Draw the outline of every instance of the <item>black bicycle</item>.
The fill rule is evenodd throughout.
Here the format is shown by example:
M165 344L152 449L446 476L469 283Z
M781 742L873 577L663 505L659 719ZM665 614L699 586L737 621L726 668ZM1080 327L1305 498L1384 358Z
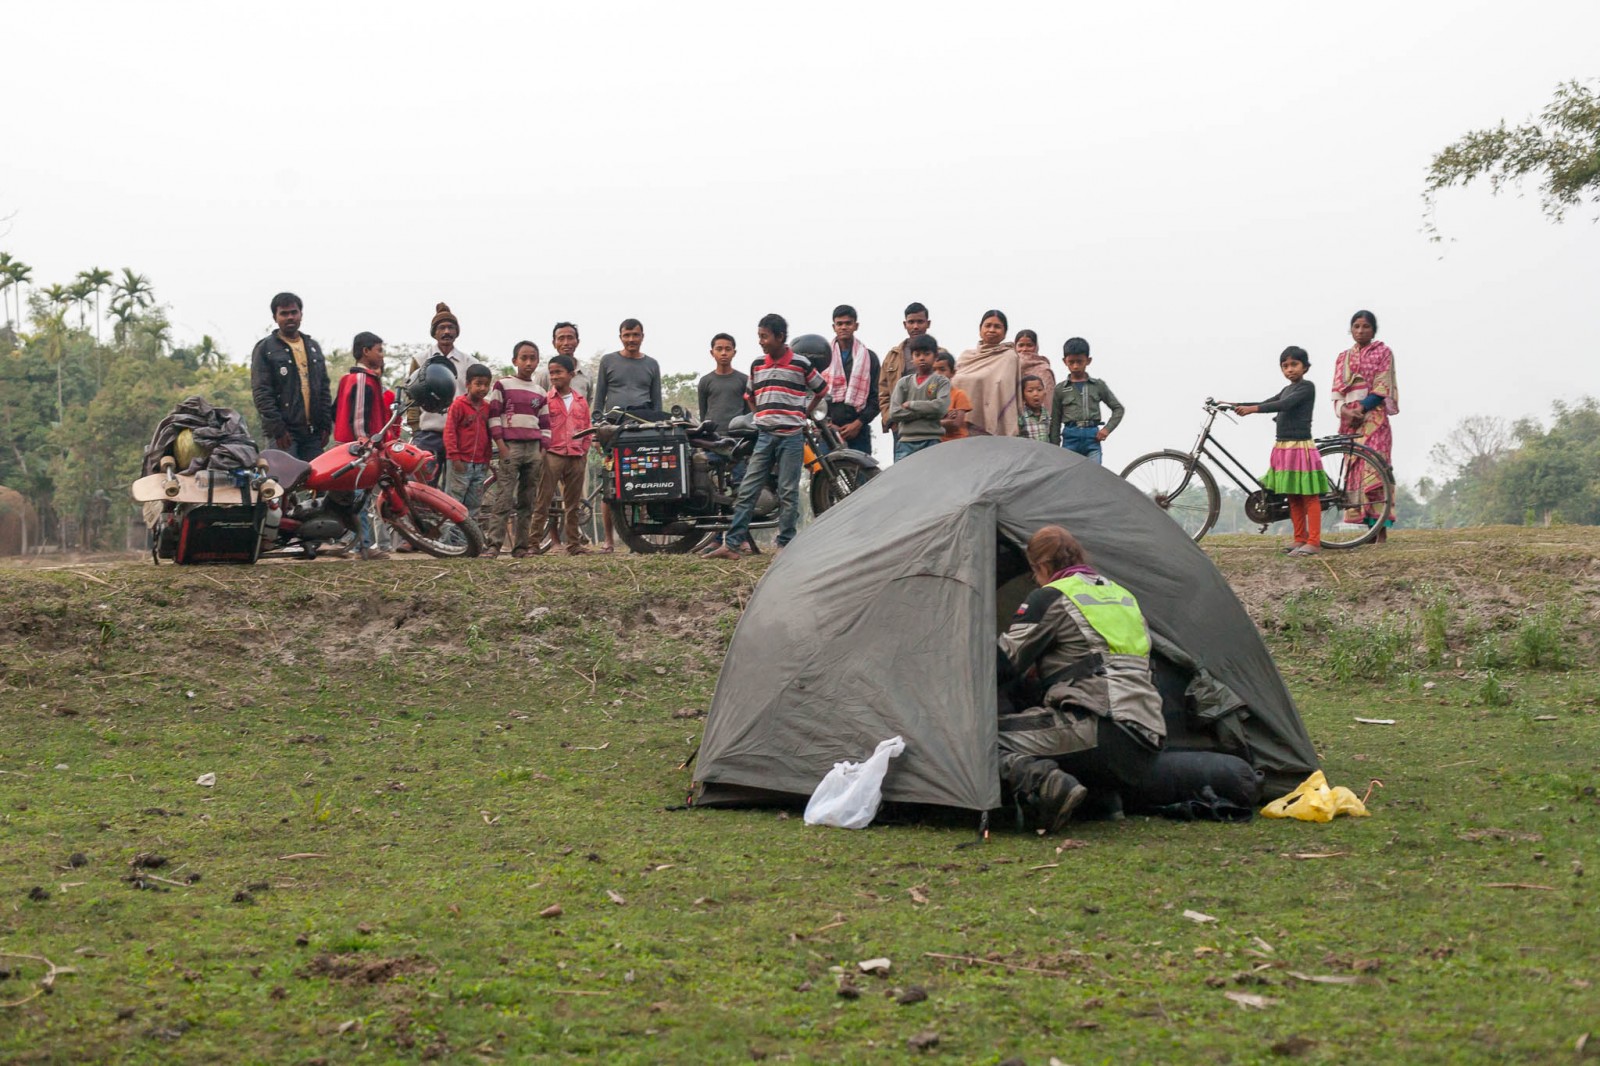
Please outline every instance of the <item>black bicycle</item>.
M1215 476L1202 460L1209 460L1245 494L1244 514L1264 532L1270 524L1290 519L1289 497L1268 491L1249 469L1211 434L1217 414L1229 414L1235 406L1207 398L1203 406L1207 417L1194 447L1188 452L1169 449L1142 455L1124 469L1121 475L1169 514L1195 542L1201 540L1215 523L1220 513L1221 497ZM1347 434L1316 438L1315 443L1331 488L1322 495L1322 546L1333 549L1353 548L1373 540L1394 515L1395 484L1392 470L1382 456ZM1346 512L1380 509L1384 519L1368 526L1363 520L1349 521Z

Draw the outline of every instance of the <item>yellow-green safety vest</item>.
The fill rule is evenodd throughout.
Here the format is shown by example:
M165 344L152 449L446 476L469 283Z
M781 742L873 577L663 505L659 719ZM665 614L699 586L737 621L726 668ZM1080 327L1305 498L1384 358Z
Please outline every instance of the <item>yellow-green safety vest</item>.
M1130 592L1115 583L1103 578L1098 584L1085 579L1082 575L1074 574L1049 583L1047 587L1060 591L1078 610L1089 624L1106 642L1111 653L1144 656L1148 657L1151 647L1148 633L1136 600Z

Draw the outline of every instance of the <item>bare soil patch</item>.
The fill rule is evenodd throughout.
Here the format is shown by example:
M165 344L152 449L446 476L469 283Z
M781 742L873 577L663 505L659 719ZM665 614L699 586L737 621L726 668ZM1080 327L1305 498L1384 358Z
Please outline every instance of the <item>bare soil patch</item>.
M320 954L297 973L304 978L321 977L353 985L374 985L384 983L402 976L435 973L437 968L430 962L419 955L402 957L374 958L357 954Z

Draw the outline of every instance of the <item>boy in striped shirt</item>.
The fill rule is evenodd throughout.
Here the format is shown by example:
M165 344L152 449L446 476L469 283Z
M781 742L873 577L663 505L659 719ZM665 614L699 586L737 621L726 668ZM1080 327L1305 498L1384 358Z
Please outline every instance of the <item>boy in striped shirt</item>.
M752 365L749 384L758 436L740 487L731 523L722 546L709 553L709 557L741 560L740 546L746 539L755 504L773 466L777 468L779 511L779 531L776 541L779 551L796 536L799 512L799 481L803 463L804 437L801 431L809 414L822 397L826 381L807 357L794 353L787 344L787 321L777 314L767 314L758 324L758 341L765 357Z
M540 356L537 344L524 340L514 345L513 358L514 377L503 377L494 383L489 395L489 432L497 456L495 480L487 507L489 518L483 525L486 554L491 558L499 553L510 519L515 515L513 557L522 558L532 554L530 547L534 503L539 493L544 448L548 445L550 432L547 391L539 388L533 380Z

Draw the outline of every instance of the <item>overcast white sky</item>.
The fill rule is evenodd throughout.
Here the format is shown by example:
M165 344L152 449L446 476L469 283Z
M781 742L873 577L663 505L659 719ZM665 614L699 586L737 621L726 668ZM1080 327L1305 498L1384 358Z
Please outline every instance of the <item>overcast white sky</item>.
M1396 466L1405 481L1425 473L1427 449L1466 413L1545 414L1552 400L1600 392L1600 232L1586 209L1550 226L1533 196L1492 198L1480 187L1446 194L1437 221L1453 244L1431 245L1420 232L1420 189L1430 154L1467 130L1535 113L1563 79L1599 76L1600 5L1589 3L1118 4L746 3L417 4L391 3L18 3L5 12L8 141L0 156L0 215L16 212L0 247L33 265L35 282L69 281L80 268L129 266L150 276L182 342L212 333L237 360L268 330L270 294L293 289L306 300L305 329L332 350L367 328L394 342L424 340L435 301L446 300L462 320L462 345L502 362L523 335L545 343L558 318L583 326L583 354L614 347L617 322L637 316L666 371L709 368L709 336L727 329L752 358L756 319L775 309L798 331L824 331L836 302L859 308L862 338L880 353L897 341L906 302L929 304L936 336L953 351L973 345L981 311L999 306L1057 357L1065 337L1082 334L1130 414L1107 450L1114 469L1148 449L1190 443L1203 397L1258 400L1281 388L1275 357L1289 343L1307 347L1322 391L1355 308L1374 309L1399 364L1403 411L1396 421ZM1265 417L1225 432L1263 467L1273 430ZM1336 428L1323 403L1316 430Z

